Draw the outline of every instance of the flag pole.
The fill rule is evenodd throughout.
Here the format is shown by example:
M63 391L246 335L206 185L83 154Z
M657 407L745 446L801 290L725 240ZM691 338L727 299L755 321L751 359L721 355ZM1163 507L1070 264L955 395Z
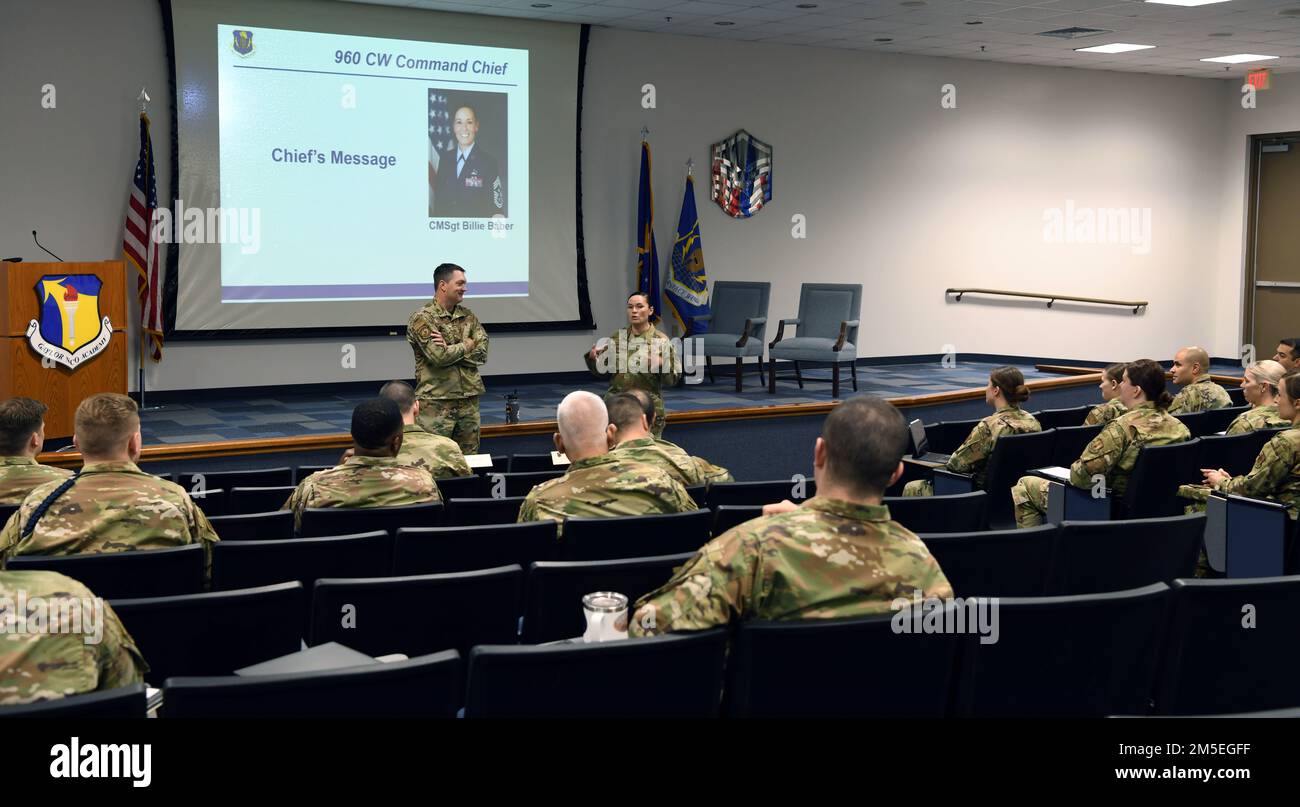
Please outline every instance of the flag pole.
M139 411L150 411L160 407L147 407L146 402L146 379L145 372L146 350L146 336L143 319L143 310L137 327L138 351L139 355L138 372ZM138 97L140 116L147 115L147 104L151 99L143 85ZM145 238L153 238L152 222L149 222ZM136 296L141 307L144 305Z

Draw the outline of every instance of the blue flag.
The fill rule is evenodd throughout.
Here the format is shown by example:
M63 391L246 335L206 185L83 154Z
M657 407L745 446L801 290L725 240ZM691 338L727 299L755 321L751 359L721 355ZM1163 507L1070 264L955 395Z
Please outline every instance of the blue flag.
M696 322L695 318L710 313L707 288L707 279L702 250L702 244L694 191L693 176L687 175L675 243L671 255L671 271L666 282L665 293L676 319L684 333L695 335L706 333L708 329L708 322Z
M661 308L658 260L654 234L653 215L653 195L651 185L651 157L648 143L643 139L642 143L638 199L637 254L637 290L648 295L649 303L654 308L654 314L651 318L651 322L658 322Z

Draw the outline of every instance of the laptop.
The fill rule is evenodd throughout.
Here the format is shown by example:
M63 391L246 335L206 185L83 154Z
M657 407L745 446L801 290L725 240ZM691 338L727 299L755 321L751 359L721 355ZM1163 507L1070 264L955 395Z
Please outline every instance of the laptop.
M913 450L911 461L934 467L946 465L951 456L950 454L942 454L928 451L928 442L923 424L920 419L915 419L909 423Z

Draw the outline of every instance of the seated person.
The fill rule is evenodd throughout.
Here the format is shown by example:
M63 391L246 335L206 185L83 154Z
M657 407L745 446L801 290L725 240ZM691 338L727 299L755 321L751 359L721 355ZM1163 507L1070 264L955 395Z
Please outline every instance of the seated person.
M163 548L202 542L210 565L210 545L219 539L208 519L181 486L141 471L135 463L140 457L142 440L137 404L125 395L103 392L86 398L76 410L74 443L82 454L83 466L77 474L65 480L44 483L31 491L0 533L0 560L17 555L63 555Z
M69 620L56 627L47 621L42 632L20 635L7 630L0 650L0 706L58 699L66 696L113 689L141 682L148 669L134 641L107 602L100 600L83 584L56 572L37 570L0 571L0 602L17 603L21 592L31 615L33 600L40 597L51 614L56 608L62 620L66 614ZM0 613L0 620L12 616Z
M303 509L328 507L359 508L410 505L440 502L441 498L433 478L426 470L403 464L398 458L404 436L404 424L398 405L388 398L376 398L356 405L351 419L352 455L337 466L313 473L300 483L281 509L294 511L296 531L300 529Z
M1005 434L1018 434L1040 432L1042 427L1034 416L1020 409L1019 404L1028 399L1029 395L1022 372L1015 367L1005 366L995 369L990 375L988 385L985 390L985 403L995 409L994 413L981 420L947 461L944 468L950 472L973 475L976 488L983 488L985 468L998 438ZM903 496L930 496L934 494L932 480L926 479L909 481L903 488Z
M632 389L611 397L607 402L610 419L616 430L612 452L661 467L686 486L711 483L717 481L732 481L731 474L724 468L715 466L700 458L690 456L685 450L673 443L653 436L650 429L654 416L653 402L648 394L639 389Z
M1242 476L1233 477L1222 469L1202 469L1204 485L1181 485L1177 491L1180 496L1204 503L1211 490L1274 501L1285 505L1292 520L1296 520L1300 506L1300 428L1292 427L1273 436L1260 452L1250 472ZM1289 373L1280 380L1277 404L1280 415L1294 424L1300 414L1300 373Z
M836 618L890 612L893 599L920 591L924 597L952 598L953 590L934 557L918 537L892 519L882 501L883 491L903 473L901 458L908 444L908 428L897 408L874 396L855 396L833 408L814 447L813 458L817 495L797 506L787 501L764 508L765 515L735 527L707 543L660 588L637 601L629 625L630 636L650 636L666 632L701 630L752 619L781 620Z
M1096 406L1088 413L1083 425L1095 425L1107 423L1128 411L1119 397L1119 389L1126 363L1116 363L1105 367L1099 387L1103 398L1103 403Z
M1129 411L1105 425L1098 436L1093 439L1070 468L1070 484L1079 488L1093 488L1095 475L1103 475L1107 487L1118 497L1124 493L1140 449L1147 445L1163 445L1185 442L1192 437L1187 427L1165 411L1172 399L1165 387L1164 371L1156 362L1144 358L1126 366L1120 387L1120 399ZM1030 527L1042 524L1047 508L1049 480L1036 476L1023 476L1011 489L1018 527Z
M427 432L416 423L421 407L412 387L405 382L395 380L387 383L381 388L379 396L393 401L398 406L403 422L403 441L397 458L399 463L428 470L435 479L462 476L466 476L472 473L457 442L449 438Z
M1168 408L1169 415L1194 413L1231 406L1231 399L1224 388L1211 380L1209 373L1209 357L1206 351L1199 347L1192 346L1181 349L1176 353L1171 369L1173 382L1183 386Z
M1280 414L1277 399L1279 381L1287 373L1280 363L1270 360L1263 360L1245 369L1241 385L1245 398L1252 408L1236 417L1225 431L1225 435L1242 434L1263 429L1274 429L1291 427L1291 421Z
M1280 340L1273 359L1283 366L1287 373L1300 371L1300 338L1288 338Z
M72 471L38 464L35 458L43 449L45 435L43 415L48 410L45 405L29 398L15 397L0 402L0 504L13 505L20 504L30 491L40 484L51 481L61 481L72 476Z
M567 455L571 463L564 476L543 482L532 489L521 505L517 519L519 523L551 519L558 522L557 530L562 531L564 521L570 517L612 517L684 512L698 509L691 496L673 476L661 468L609 452L614 433L604 401L589 391L575 391L566 396L557 409L557 433L553 438L556 450Z

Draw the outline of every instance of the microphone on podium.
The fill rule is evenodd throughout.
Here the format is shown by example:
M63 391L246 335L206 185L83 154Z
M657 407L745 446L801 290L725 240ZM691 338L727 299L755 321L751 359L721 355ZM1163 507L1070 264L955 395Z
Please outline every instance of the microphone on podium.
M63 259L41 245L37 237L37 232L34 228L32 231L33 240L39 248L62 263Z
M12 262L16 263L24 261L20 255L19 257L14 257L6 258L2 259L2 262Z

